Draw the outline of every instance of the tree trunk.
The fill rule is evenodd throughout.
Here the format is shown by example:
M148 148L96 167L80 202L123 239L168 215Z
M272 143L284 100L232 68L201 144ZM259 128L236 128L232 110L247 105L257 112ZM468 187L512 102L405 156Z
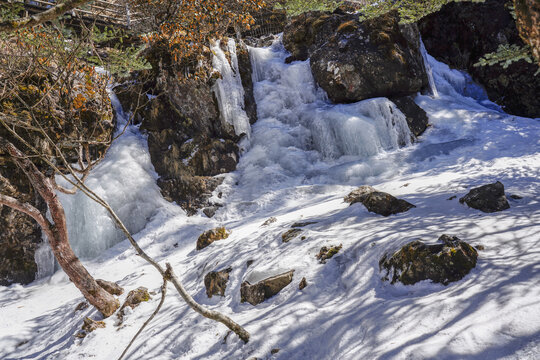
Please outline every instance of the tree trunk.
M54 255L59 264L70 279L88 301L92 305L106 317L112 315L119 306L119 301L97 284L95 280L89 273L75 254L70 246L64 209L56 194L52 180L43 175L31 161L11 143L0 137L0 148L8 153L13 161L22 169L35 189L47 204L53 221L52 225L37 209L29 204L19 202L15 199L4 195L0 195L0 203L21 211L33 217L45 232Z

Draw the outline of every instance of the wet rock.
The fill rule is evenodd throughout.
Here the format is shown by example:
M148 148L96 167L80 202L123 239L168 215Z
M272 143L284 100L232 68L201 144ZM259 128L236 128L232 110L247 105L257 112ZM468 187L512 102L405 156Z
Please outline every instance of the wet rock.
M205 276L204 281L207 296L210 298L214 295L224 296L227 285L229 278L229 273L233 270L230 267L226 269L219 271L214 271L209 273Z
M257 120L257 107L256 102L254 96L254 92L252 78L252 67L249 52L247 47L244 42L239 42L237 45L237 52L238 66L240 74L242 84L244 91L244 109L250 121L250 124L254 124Z
M86 317L83 321L82 331L79 331L75 336L79 338L83 338L87 336L90 333L100 328L105 328L106 324L102 321L97 321L92 319L88 317Z
M404 200L396 198L390 194L378 191L370 186L362 186L349 193L343 200L351 205L360 202L366 207L368 211L376 213L385 216L408 211L410 209L416 206Z
M265 221L261 226L267 226L271 224L276 222L277 220L277 218L273 217L271 217Z
M379 262L379 267L380 271L387 271L383 278L384 281L389 281L393 284L399 281L406 285L411 285L423 280L431 280L435 283L440 283L447 285L448 283L460 280L476 266L478 254L474 248L465 242L454 236L442 235L439 239L440 244L428 245L420 241L414 241L407 244L398 251L391 255L385 254Z
M307 285L307 281L305 277L303 277L300 282L299 285L299 290L303 290Z
M496 183L484 185L470 190L468 194L458 200L461 204L465 203L470 207L488 213L500 211L510 208L504 192L504 185L498 181Z
M215 241L226 239L230 235L230 231L227 230L223 227L218 227L213 229L206 231L200 235L197 241L196 250L200 250L208 246Z
M124 293L124 289L120 286L117 283L100 279L97 279L96 281L98 285L104 289L109 293L113 295L118 295L118 296Z
M320 249L319 253L316 256L320 263L325 264L327 260L331 258L335 255L341 250L342 246L341 244L338 246L332 246L328 247L324 246Z
M403 97L394 97L390 99L398 108L405 116L408 124L408 126L412 133L417 137L419 136L427 129L429 120L427 115L425 111L414 102L413 96L407 96Z
M379 17L361 22L358 14L315 12L308 12L295 17L284 30L283 43L292 56L288 61L310 59L311 70L318 85L326 91L330 99L336 103L346 103L359 101L368 98L402 96L413 94L427 87L428 81L419 47L415 42L410 42L398 26L399 20L397 12L390 12Z
M254 262L254 260L249 260L246 262L246 266L247 268L251 266Z
M267 278L258 282L255 284L251 284L247 281L244 281L241 286L241 302L248 302L253 305L261 304L265 300L275 295L292 282L294 270L292 270L285 273Z
M294 238L303 231L303 230L295 228L296 229L291 229L282 234L282 241L283 243L287 243L288 242Z
M510 198L514 200L518 200L523 199L523 197L515 194L513 194L509 196Z
M279 348L275 348L271 350L271 354L273 355L278 353L280 350Z
M540 116L540 76L535 76L538 66L536 62L530 63L523 60L513 63L505 69L502 65L482 66L474 66L485 54L493 52L501 45L512 45L523 46L524 42L520 37L514 20L507 6L508 0L488 0L482 3L474 2L452 2L442 7L440 11L422 18L419 22L419 26L425 46L430 55L454 68L467 71L473 79L484 87L490 100L502 106L507 113L534 118ZM468 96L468 85L464 83L462 91Z

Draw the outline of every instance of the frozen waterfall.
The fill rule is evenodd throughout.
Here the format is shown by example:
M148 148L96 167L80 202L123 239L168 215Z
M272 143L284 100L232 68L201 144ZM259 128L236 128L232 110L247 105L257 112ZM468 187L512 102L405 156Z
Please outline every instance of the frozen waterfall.
M157 176L151 163L146 140L139 132L136 126L129 125L124 133L112 145L105 158L92 172L86 182L88 186L107 201L116 212L131 233L135 234L144 228L148 221L156 212L159 207L165 204L155 180ZM91 259L117 243L125 239L124 234L118 229L110 218L106 210L79 191L76 195L58 194L65 209L67 221L70 243L75 253L82 259ZM51 274L55 269L54 259L46 243L36 252L36 261L38 265L38 277L43 277ZM127 117L122 111L121 107L115 95L111 92L110 97L117 114L119 132L126 125ZM60 184L63 179L57 178Z
M290 64L284 63L288 54L278 38L270 47L249 49L253 72L254 94L257 105L258 121L253 125L248 150L243 155L238 166L239 184L254 195L284 186L312 183L349 182L351 178L373 176L389 169L388 163L375 161L375 158L411 143L411 135L404 114L387 98L375 98L351 104L332 104L328 99L325 92L317 86L311 72L309 61L297 61Z
M221 42L218 40L213 43L211 47L213 54L212 64L215 71L219 72L221 78L217 79L214 89L218 103L221 117L224 122L233 125L236 135L246 134L250 138L251 130L249 119L244 109L244 92L239 71L236 49L236 44L233 38L227 41L227 51L230 57L230 63L221 47Z

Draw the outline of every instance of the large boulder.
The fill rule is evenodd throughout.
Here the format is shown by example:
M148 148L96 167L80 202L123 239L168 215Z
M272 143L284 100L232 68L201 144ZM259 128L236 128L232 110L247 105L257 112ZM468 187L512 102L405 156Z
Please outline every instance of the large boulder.
M466 203L469 207L480 210L484 212L489 213L506 210L510 207L504 192L504 185L498 181L496 183L484 185L470 190L465 196L459 199L460 204Z
M440 283L447 285L448 283L460 280L476 266L478 253L473 247L454 236L442 235L439 239L440 244L427 245L421 241L414 241L407 244L398 251L391 255L386 254L380 259L379 266L380 271L387 271L382 280L389 281L392 283L400 282L406 285L411 285L423 280L431 280L435 283Z
M489 99L501 105L506 112L522 116L533 117L540 117L540 76L534 76L538 68L538 63L529 63L523 60L513 63L505 69L501 65L483 66L474 66L484 54L496 51L499 45L525 45L520 37L514 20L507 6L508 0L488 0L482 3L472 2L452 2L442 7L441 10L424 18L418 23L426 49L432 56L454 68L465 70L478 82L485 87Z
M309 12L298 16L285 28L283 39L284 45L291 54L289 61L310 59L311 69L316 82L325 90L332 101L338 103L356 102L368 98L412 95L428 86L428 80L417 40L410 37L411 28L407 28L406 36L399 26L399 18L397 12L391 12L372 19L361 22L358 14L314 12Z
M343 200L351 205L360 202L368 209L366 210L385 216L408 211L410 209L416 206L404 200L395 198L395 197L387 193L378 191L370 186L362 186L349 193Z
M275 295L292 282L294 270L292 270L287 272L264 279L252 285L249 281L244 281L241 285L241 302L248 302L253 305L261 304L265 300Z

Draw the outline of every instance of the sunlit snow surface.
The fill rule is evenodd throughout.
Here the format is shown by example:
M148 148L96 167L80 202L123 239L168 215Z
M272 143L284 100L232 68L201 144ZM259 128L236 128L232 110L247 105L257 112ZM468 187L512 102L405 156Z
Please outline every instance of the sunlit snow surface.
M227 314L246 327L253 337L246 346L232 334L225 339L227 328L202 318L186 307L170 287L164 307L129 352L132 359L385 359L539 359L540 353L540 186L539 121L503 114L467 76L429 58L439 97L418 96L415 101L428 112L432 126L414 144L400 148L393 135L382 133L373 121L390 106L384 98L345 106L330 106L314 87L312 78L303 70L307 63L282 64L284 54L277 43L273 48L253 51L259 120L253 127L251 141L242 143L245 150L237 171L225 176L224 184L215 191L222 192L225 206L210 220L201 215L188 218L175 207L160 207L143 230L134 237L160 262L170 261L190 293L201 303ZM14 285L0 289L0 359L115 359L159 302L159 294L127 316L123 328L114 327L115 318L105 320L107 325L82 340L73 337L85 316L98 316L92 308L74 314L74 308L83 298L62 272L27 286ZM477 267L461 281L445 286L424 282L411 286L395 286L381 282L377 262L383 254L413 240L435 241L443 233L456 235L473 245L482 244ZM85 264L96 277L117 281L128 290L142 285L159 292L161 279L154 269L145 264L124 241ZM418 206L408 212L386 218L368 212L360 203L350 207L341 200L351 189L365 183L405 199ZM462 197L469 188L498 180L504 183L507 194L518 194L524 198L510 201L511 209L488 215L459 204L452 196ZM276 296L255 307L240 303L240 285L243 279L295 268L293 283ZM208 271L233 267L225 296L207 299L202 279ZM195 240L202 231L221 224L232 230L230 237L196 252ZM331 137L347 143L349 136L361 140L360 123L374 136L370 139L381 144L377 151L365 152L358 147L331 144ZM293 222L318 221L304 228L305 241L298 237L283 245L281 235ZM322 246L343 244L342 251L323 266L314 258ZM279 220L266 227L259 226L272 215ZM356 117L346 133L340 126L349 126L346 114ZM309 285L300 292L297 285L304 276ZM156 186L150 182L141 191L153 193ZM132 141L145 141L134 132ZM273 348L282 349L272 356ZM255 260L247 269L247 260Z

